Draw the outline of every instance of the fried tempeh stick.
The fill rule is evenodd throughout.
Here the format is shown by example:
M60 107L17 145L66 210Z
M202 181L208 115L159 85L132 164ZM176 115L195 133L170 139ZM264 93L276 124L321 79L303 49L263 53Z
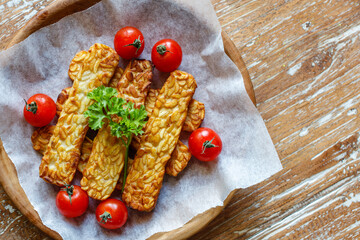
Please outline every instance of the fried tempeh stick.
M190 151L186 145L184 144L179 140L178 141L174 150L172 153L170 158L166 165L166 172L168 175L176 177L182 170L184 170L191 158L191 154ZM137 151L140 147L140 142L141 136L134 136L132 140L131 145Z
M58 96L57 98L56 105L56 114L59 118L61 113L61 112L66 101L69 97L69 93L71 89L71 87L66 87L68 88L64 88Z
M192 99L190 102L188 111L186 119L182 130L187 132L191 132L197 129L201 124L205 116L205 108L204 104L196 100ZM150 116L152 111L153 110L156 99L160 91L160 89L150 89L147 97L145 102L145 106L147 113L148 111L148 116Z
M176 147L171 156L171 157L166 166L166 174L176 177L187 165L191 158L191 154L187 146L180 141L178 141ZM204 104L196 100L192 99L189 104L189 108L184 125L182 129L184 131L191 132L197 129L201 124L205 116L205 108ZM155 89L150 89L148 96L146 99L145 104L146 111L148 112L148 116L150 116L155 104L156 98L160 91ZM138 137L133 139L131 145L136 149L138 149L138 145L139 141L137 143Z
M55 127L54 125L48 125L43 127L35 129L31 137L31 140L33 144L33 148L37 151L43 155L45 151L48 143ZM77 170L82 173L84 170L86 166L89 157L91 153L93 142L90 138L86 137L83 143L81 151L81 157L78 165ZM120 190L122 189L122 177L123 171L122 171L117 184L116 188ZM129 158L128 159L128 172L133 162L133 159Z
M164 173L165 175L165 166L169 159L176 145L187 114L189 103L196 89L196 81L190 74L177 70L172 72L162 88L158 96L152 113L145 127L144 134L141 136L140 147L137 152L132 166L127 177L125 187L122 198L125 203L132 208L142 211L151 211L155 207L162 184Z
M93 140L89 139L91 138L86 137L82 145L81 150L81 154L79 162L77 168L82 174L84 170L88 161L92 150L93 144Z
M57 112L56 110L56 115L59 117L62 110L65 102L69 97L69 92L71 88L72 87L66 87L68 88L64 88L58 96L57 99L56 104ZM114 75L109 82L108 86L114 88L116 88L119 80L120 80L121 76L122 75L124 70L121 68L119 67L118 66ZM72 78L71 80L73 80Z
M43 127L35 129L31 137L32 144L34 149L43 155L46 149L55 128L55 126L53 125L48 125ZM77 169L79 171L82 173L85 167L91 152L93 142L90 138L86 137L85 136L81 149L81 154Z
M44 155L46 149L51 137L53 134L55 127L54 125L48 125L43 127L35 129L31 137L31 141L34 149Z
M75 173L80 157L80 150L88 128L88 123L87 119L83 114L92 101L86 97L87 93L101 85L107 85L114 73L119 61L119 57L114 50L107 46L100 44L95 44L87 51L82 51L76 54L71 63L69 69L69 77L74 80L73 85L69 92L69 96L64 104L61 113L43 157L39 169L39 175L47 182L61 186L71 183Z
M187 146L180 141L178 142L173 152L172 152L170 160L166 163L166 172L167 174L175 177L187 166L188 162L191 158L191 154ZM51 136L55 127L56 126L48 125L41 128L37 128L33 133L31 139L34 149L42 154L44 154L45 151ZM92 150L93 142L90 138L86 137L82 145L80 159L77 167L78 171L83 172L87 163ZM121 190L122 186L122 179L120 174L119 180L116 186L117 189ZM132 143L140 141L139 135L133 138ZM133 160L129 158L129 168L131 165ZM139 142L135 146L136 151L139 147Z
M191 158L191 154L190 151L187 146L180 141L178 141L176 146L173 152L172 152L170 160L167 162L165 170L166 170L166 174L176 177L180 172L184 170Z
M126 148L121 139L111 135L109 123L105 123L103 127L99 131L93 142L93 147L87 164L83 172L83 177L81 181L81 186L88 194L91 197L98 200L103 200L109 197L114 190L118 181L121 172L124 166L124 160L126 152ZM152 78L152 65L150 61L144 60L133 60L126 68L117 85L118 97L124 98L125 100L134 102L137 107L144 104L145 100Z
M166 169L167 174L175 177L187 166L188 162L191 158L191 154L187 146L180 141L178 141L177 145L170 159L167 164ZM203 103L197 101L192 99L190 102L187 116L182 131L188 125L187 131L193 131L197 129L200 125L204 117L205 112L205 108ZM156 98L160 90L154 89L149 89L149 91L145 101L145 107L149 117L156 101ZM59 95L56 104L58 109L62 109L62 104L66 99L68 88L64 88ZM117 83L120 78L119 73L123 71L122 69L118 69L108 85L113 87L117 85ZM130 145L136 150L139 148L140 136L134 136ZM85 163L79 162L83 165Z

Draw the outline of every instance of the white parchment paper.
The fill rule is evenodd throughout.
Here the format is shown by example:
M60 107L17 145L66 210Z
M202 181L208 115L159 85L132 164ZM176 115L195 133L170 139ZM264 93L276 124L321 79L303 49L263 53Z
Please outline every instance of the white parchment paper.
M191 1L187 0L167 1L149 0L127 1L105 0L87 10L64 18L57 23L38 31L16 46L0 53L0 108L2 112L0 116L0 135L6 151L16 167L20 183L32 204L46 226L56 231L65 239L144 239L158 232L170 231L183 225L195 216L213 207L221 205L230 192L237 188L246 188L271 176L282 168L276 152L263 121L245 91L241 74L224 52L219 23L210 2L205 0ZM166 176L156 208L152 213L140 213L130 209L128 222L122 229L114 231L105 230L97 224L94 215L97 201L92 200L86 214L76 219L67 219L58 213L55 204L55 197L59 188L46 183L38 177L38 169L42 156L32 149L30 138L34 128L25 122L23 115L23 98L27 98L37 93L44 93L56 99L62 88L72 85L67 75L69 63L79 50L88 50L90 46L97 42L113 47L113 39L117 30L127 25L135 26L143 32L146 43L142 58L150 59L151 48L159 39L170 38L177 40L182 47L184 56L180 69L190 73L195 77L198 85L194 98L206 104L206 116L202 125L213 129L221 136L223 143L223 150L217 161L205 163L192 159L185 171L176 178ZM155 69L154 86L160 87L169 74L161 74ZM121 60L120 65L125 67L127 62ZM78 183L81 176L77 176L74 182ZM121 198L116 192L112 197ZM181 136L185 142L188 135Z

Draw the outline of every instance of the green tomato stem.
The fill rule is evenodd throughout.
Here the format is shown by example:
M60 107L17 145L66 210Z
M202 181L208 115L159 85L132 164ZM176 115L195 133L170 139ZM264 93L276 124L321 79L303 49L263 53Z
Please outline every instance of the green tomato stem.
M24 98L25 103L25 107L26 111L29 111L33 113L34 114L36 114L38 108L36 102L34 101L28 104L27 103L27 102Z
M142 42L140 40L140 34L137 39L135 39L133 43L122 46L124 47L129 46L133 46L137 49L136 50L135 54L137 54L138 50L141 48L142 44Z
M159 45L156 47L156 51L161 55L163 55L167 52L173 53L168 50L167 49L165 45Z
M100 215L101 221L100 219L100 223L104 224L108 222L110 218L111 220L112 218L112 217L110 213L106 211L104 213Z
M73 194L74 186L72 185L67 185L66 183L65 188L61 188L61 191L66 191L66 192L68 195L71 206L72 204L72 200L71 198Z
M214 138L209 141L207 139L203 144L202 153L200 154L204 154L206 149L209 148L218 147L220 147L215 145L211 142L213 141L215 137L212 137Z

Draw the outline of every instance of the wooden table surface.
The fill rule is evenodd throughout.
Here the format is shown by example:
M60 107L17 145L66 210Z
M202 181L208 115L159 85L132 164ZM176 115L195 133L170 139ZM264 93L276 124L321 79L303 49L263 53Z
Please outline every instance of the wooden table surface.
M359 117L360 97L358 93L360 89L360 0L212 0L215 9L221 25L238 47L247 66L254 86L257 100L257 107L266 124L284 168L281 172L255 186L237 191L234 198L221 214L204 229L191 239L296 239L300 238L339 239L360 239L360 152L360 124ZM55 0L0 0L0 50L4 48L15 32L20 29L34 14ZM50 239L46 235L36 228L20 213L0 186L0 239Z

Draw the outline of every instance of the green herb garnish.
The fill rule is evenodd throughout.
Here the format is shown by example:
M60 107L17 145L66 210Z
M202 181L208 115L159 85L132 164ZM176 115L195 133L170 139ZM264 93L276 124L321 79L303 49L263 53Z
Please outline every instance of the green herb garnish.
M114 88L100 86L89 93L87 97L95 101L88 109L84 114L88 119L89 127L94 130L97 130L101 128L107 119L111 130L111 134L121 139L126 148L124 168L123 191L124 189L127 173L128 157L128 153L133 134L138 135L143 133L142 129L146 123L147 113L143 105L138 109L134 107L134 103L130 101L128 102L122 98L116 97L118 93Z

